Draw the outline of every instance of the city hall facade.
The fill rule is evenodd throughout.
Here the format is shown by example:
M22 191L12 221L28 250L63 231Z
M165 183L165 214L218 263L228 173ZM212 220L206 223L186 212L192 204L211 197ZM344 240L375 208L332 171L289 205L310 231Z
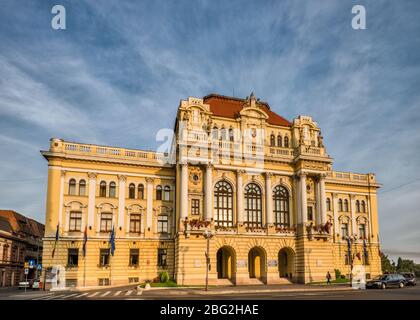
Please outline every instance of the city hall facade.
M189 98L180 102L175 123L172 144L166 153L70 142L55 138L51 139L49 151L41 151L48 162L48 182L43 260L44 268L60 266L67 286L121 285L152 280L165 270L179 285L204 285L207 266L206 251L209 250L209 285L270 284L323 281L328 271L333 275L336 269L347 276L353 266L363 266L368 278L381 274L378 231L377 192L379 186L373 173L361 174L334 171L317 123L310 116L299 116L291 122L271 111L269 104L258 99L252 94L243 99L212 94L201 98ZM111 250L111 232L114 238L115 250Z

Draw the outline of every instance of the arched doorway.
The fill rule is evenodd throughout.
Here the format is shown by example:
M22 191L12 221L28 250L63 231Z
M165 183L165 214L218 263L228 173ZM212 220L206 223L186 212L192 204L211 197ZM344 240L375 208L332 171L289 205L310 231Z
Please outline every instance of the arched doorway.
M294 268L294 253L292 249L288 248L284 248L279 251L278 256L279 264L278 262L279 270L279 276L282 278L286 278L290 280L292 280L295 275Z
M266 260L266 256L264 250L258 247L254 247L249 251L248 256L248 265L249 277L258 279L262 281L266 281L266 270L265 266Z
M231 281L235 281L235 270L234 266L235 254L234 250L230 247L226 246L222 246L217 252L217 273L218 279L227 279Z

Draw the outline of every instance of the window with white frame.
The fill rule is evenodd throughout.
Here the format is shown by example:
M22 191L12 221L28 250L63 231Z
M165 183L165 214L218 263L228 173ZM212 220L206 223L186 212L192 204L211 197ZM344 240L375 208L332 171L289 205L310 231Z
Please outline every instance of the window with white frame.
M159 215L158 218L157 225L157 229L158 233L168 233L168 215Z
M80 212L76 212L72 211L71 213L70 211L69 222L69 230L70 232L74 232L81 231L82 217L82 213Z

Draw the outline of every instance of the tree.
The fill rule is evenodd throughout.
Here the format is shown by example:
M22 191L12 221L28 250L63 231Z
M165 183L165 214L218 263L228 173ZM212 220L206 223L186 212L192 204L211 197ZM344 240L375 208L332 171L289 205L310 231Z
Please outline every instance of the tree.
M405 259L401 259L403 258L399 257L397 262L397 266L396 271L399 272L414 272L415 270L415 265L413 260Z
M393 261L391 264L390 258L389 260L388 256L381 252L381 258L382 272L384 273L389 272L387 273L391 273L395 272L395 264Z

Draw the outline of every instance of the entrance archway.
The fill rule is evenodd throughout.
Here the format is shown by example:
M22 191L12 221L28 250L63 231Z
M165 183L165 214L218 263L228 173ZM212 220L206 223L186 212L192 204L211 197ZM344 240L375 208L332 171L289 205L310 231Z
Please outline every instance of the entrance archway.
M217 251L217 273L218 279L227 279L231 281L235 281L235 269L234 267L235 253L232 247L224 246Z
M292 280L295 272L294 271L295 266L294 263L294 253L292 249L290 248L284 248L279 251L278 256L279 264L278 262L279 270L279 276L282 278L286 278L290 280Z
M249 277L258 279L262 281L266 281L266 270L265 266L266 262L266 257L265 253L263 249L258 247L254 247L249 251L248 256L248 265Z

